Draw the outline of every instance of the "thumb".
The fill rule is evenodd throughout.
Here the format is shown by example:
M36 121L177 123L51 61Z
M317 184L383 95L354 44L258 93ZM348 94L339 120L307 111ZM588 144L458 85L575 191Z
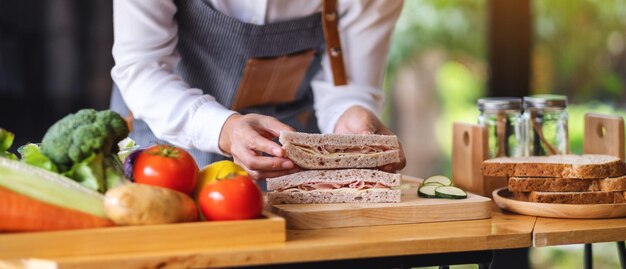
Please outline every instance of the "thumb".
M337 124L334 133L341 134L372 134L377 133L377 128L370 122L342 122Z
M272 117L265 117L259 122L261 126L261 127L273 134L273 135L278 136L281 131L294 131L294 130L291 126L287 125Z

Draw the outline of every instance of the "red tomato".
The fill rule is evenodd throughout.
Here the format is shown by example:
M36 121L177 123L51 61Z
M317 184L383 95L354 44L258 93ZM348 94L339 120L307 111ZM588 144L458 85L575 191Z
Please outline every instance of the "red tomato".
M136 183L158 186L175 190L188 194L192 192L197 182L198 167L193 158L189 153L182 149L176 147L165 145L155 145L141 152L133 164L133 176Z
M263 196L260 189L250 176L244 175L239 175L231 178L222 179L214 183L205 185L201 191L198 199L199 205L204 216L208 220L239 220L256 218L260 216L263 208Z

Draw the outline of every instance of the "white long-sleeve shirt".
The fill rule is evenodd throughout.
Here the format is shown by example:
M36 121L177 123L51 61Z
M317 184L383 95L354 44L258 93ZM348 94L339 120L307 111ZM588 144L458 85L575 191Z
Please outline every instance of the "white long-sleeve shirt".
M220 132L226 119L235 112L218 103L211 95L204 94L201 89L192 88L173 71L180 59L176 51L177 39L177 23L174 17L177 9L173 0L114 0L114 44L112 52L115 62L111 74L133 116L145 121L157 138L185 148L195 148L203 151L221 153L218 144ZM311 82L315 102L314 106L320 130L324 133L333 132L335 124L342 113L351 106L359 105L379 115L383 100L381 88L391 35L402 6L402 0L338 0L339 30L348 82L347 86L334 86L328 56L323 56L322 69ZM284 21L306 16L322 10L322 0L209 0L214 8L241 21L259 25Z

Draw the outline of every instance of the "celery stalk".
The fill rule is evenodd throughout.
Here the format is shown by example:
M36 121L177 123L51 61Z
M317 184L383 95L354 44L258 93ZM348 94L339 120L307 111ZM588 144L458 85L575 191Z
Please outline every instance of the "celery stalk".
M37 200L65 208L77 210L89 214L106 218L103 202L105 197L97 192L93 191L70 179L58 174L17 161L10 160L5 158L0 158L0 186Z

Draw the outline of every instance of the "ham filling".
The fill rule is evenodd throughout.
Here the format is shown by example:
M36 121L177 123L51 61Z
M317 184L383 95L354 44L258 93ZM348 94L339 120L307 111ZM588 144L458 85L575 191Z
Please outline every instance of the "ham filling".
M300 145L292 144L308 152L326 155L346 153L365 154L380 153L392 149L382 146L373 146L363 145L354 147L348 146L344 147L336 146L323 145L315 146L310 146Z
M291 187L278 190L281 191L294 191L298 190L302 191L323 190L331 190L335 189L348 188L358 190L362 190L376 188L389 188L389 186L379 182L368 182L355 180L355 181L348 183L305 183L301 184Z

